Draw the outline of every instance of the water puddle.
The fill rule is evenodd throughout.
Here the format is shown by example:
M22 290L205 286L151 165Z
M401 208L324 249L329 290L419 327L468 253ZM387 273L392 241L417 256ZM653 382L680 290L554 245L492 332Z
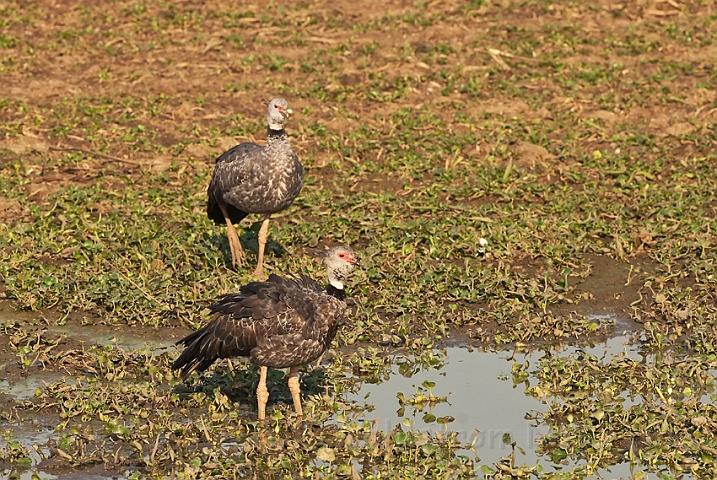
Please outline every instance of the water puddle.
M617 320L615 336L584 344L549 346L537 351L487 351L471 346L450 347L436 353L444 357L437 367L405 372L394 361L389 380L381 383L364 383L358 392L349 397L367 409L366 419L375 421L381 430L388 432L399 424L430 433L449 431L457 432L459 441L463 444L473 442L475 452L461 451L472 459L476 453L480 459L479 464L489 466L512 453L511 441L517 445L515 464L531 466L538 462L545 467L544 473L563 471L573 463L554 464L549 458L536 452L539 440L548 433L548 427L525 418L529 412L545 412L547 406L526 393L526 384L512 382L513 365L529 363L528 371L534 370L545 354L566 356L574 353L593 356L608 362L612 357L626 358L649 363L656 361L653 355L640 350L640 334L631 323ZM633 478L634 467L626 463L599 470L597 478ZM439 398L446 397L446 401L418 403L415 408L408 399L431 394ZM623 401L625 408L640 401L638 397ZM691 479L690 475L682 475L681 479Z
M123 330L112 326L95 325L91 326L83 326L79 333L75 327L61 326L53 326L47 327L50 334L59 335L65 335L77 341L104 346L113 345L131 351L137 351L146 350L152 352L156 355L173 346L176 340L163 338L163 331L149 327L132 328L133 331L127 331L127 326L122 326Z
M31 480L60 478L64 480L81 479L100 480L129 478L127 476L105 471L101 465L92 467L76 469L64 467L57 471L53 470L58 467L50 468L54 473L50 473L44 469L46 465L43 460L50 457L50 450L47 445L56 442L59 437L53 424L55 419L43 416L38 416L31 419L26 419L19 423L0 422L0 449L16 449L21 448L28 456L29 460L25 462L21 461L15 468L0 468L0 480L11 479ZM7 467L8 463L3 464Z
M4 421L0 423L0 449L11 450L22 450L28 455L27 460L30 464L24 463L18 469L0 468L0 479L20 479L33 480L39 478L57 478L53 475L36 469L37 465L43 460L43 456L48 457L50 453L46 445L51 439L57 439L54 427L36 419L28 419L18 424L12 424Z
M65 472L54 474L49 473L45 471L31 468L23 471L4 469L0 469L0 480L52 480L56 479L67 480L117 480L130 478L126 475L118 476L109 476L105 474L98 473L94 473L90 471L79 471Z
M51 456L49 445L54 444L61 435L55 430L59 420L56 416L33 415L18 422L0 421L0 451L8 452L8 457L16 457L13 461L0 461L0 480L9 479L31 480L60 478L64 480L81 479L99 480L128 478L129 473L107 472L101 464L83 468L62 467L58 470L58 466L45 460ZM84 345L114 346L130 351L159 355L174 345L175 340L160 329L148 327L107 326L103 325L73 326L46 325L36 312L18 312L11 310L6 302L0 302L0 324L17 324L32 337L41 333L43 337L58 340L67 348L80 348ZM0 358L0 406L2 409L9 398L9 404L30 400L45 389L45 385L60 381L64 378L67 385L74 385L75 379L66 373L46 370L42 362L32 362L21 369L18 357L13 350L6 350ZM183 332L174 329L172 333L177 336Z
M19 473L18 471L6 469L0 469L0 480L46 480L50 480L58 478L57 476L50 474L46 472L33 470L29 470Z
M46 335L57 337L64 336L75 341L89 345L95 344L103 346L112 345L131 351L146 350L161 353L162 350L170 347L189 330L185 332L181 329L163 329L145 326L133 326L129 328L125 325L46 325L39 315L33 312L20 312L12 311L6 302L0 302L0 324L19 323L30 332L41 331L46 331Z
M641 363L655 364L655 355L641 348L643 337L639 326L609 313L590 316L595 320L609 318L615 325L613 336L583 340L579 342L517 348L511 351L487 351L475 345L453 346L434 351L437 362L423 362L416 357L395 354L387 371L374 379L356 378L360 389L346 399L366 408L365 419L373 421L381 431L390 432L398 425L433 434L448 431L457 433L457 439L462 445L473 443L472 449L462 450L458 453L473 458L478 455L480 465L490 466L513 453L512 442L516 447L515 465L542 465L545 474L557 473L576 466L569 462L555 463L538 449L540 440L549 433L549 426L537 424L535 412L546 412L549 407L526 392L527 384L537 382L531 374L527 380L516 383L513 376L515 365L529 365L525 372L533 372L545 356L593 356L605 362L615 358L629 358ZM0 423L0 448L7 448L10 442L17 442L29 451L32 464L16 470L0 469L0 480L7 478L33 479L38 478L127 478L116 473L76 470L51 474L43 470L42 455L47 456L48 441L57 438L52 420L27 419L18 424ZM169 332L151 328L132 328L100 325L83 327L55 326L45 327L50 335L63 336L83 344L111 345L134 351L148 351L157 356L172 347L183 332L173 329ZM0 378L0 396L7 396L16 401L28 400L45 387L44 383L57 382L63 375L39 370L26 377ZM596 478L633 478L635 466L623 463L596 472ZM623 399L624 408L641 402L639 395ZM701 397L704 402L711 402L715 396L712 392ZM432 395L436 401L415 401ZM691 479L690 475L681 475L680 479ZM0 322L6 320L0 311ZM652 474L641 478L652 478Z
M27 400L35 396L37 391L44 389L46 383L52 383L58 381L63 375L50 372L37 372L28 377L24 378L15 379L11 381L7 379L0 378L0 395L6 395L17 401Z
M16 452L15 461L0 463L0 480L10 479L31 480L60 478L64 480L83 479L97 480L118 479L125 479L129 476L105 471L101 464L82 468L62 467L58 469L57 465L48 466L46 459L51 457L51 452L48 445L56 444L60 436L55 427L57 420L56 416L41 414L34 414L18 422L0 421L0 451ZM53 463L51 458L49 464Z

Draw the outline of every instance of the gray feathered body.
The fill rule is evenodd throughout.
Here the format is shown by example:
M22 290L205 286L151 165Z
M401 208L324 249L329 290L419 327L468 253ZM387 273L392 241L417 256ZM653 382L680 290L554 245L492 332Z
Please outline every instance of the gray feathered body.
M242 356L248 357L253 364L275 368L284 368L308 363L316 359L329 347L337 332L340 320L346 307L344 290L331 287L324 289L314 280L302 274L293 278L283 278L272 274L266 282L253 282L241 287L240 293L224 295L211 308L215 315L208 325L177 342L187 347L171 368L183 370L181 375L184 380L192 371L204 371L218 359Z
M271 214L287 208L299 194L303 185L304 169L292 150L285 130L276 130L268 128L267 146L261 146L255 143L242 143L225 152L217 158L214 173L208 189L207 215L217 224L227 223L218 204L226 204L230 219L235 224L250 213Z

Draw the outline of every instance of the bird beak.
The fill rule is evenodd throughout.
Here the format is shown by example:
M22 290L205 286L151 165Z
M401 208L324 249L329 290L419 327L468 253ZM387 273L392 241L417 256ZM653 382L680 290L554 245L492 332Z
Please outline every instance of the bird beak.
M290 109L283 110L282 108L282 113L285 118L288 118L289 115L293 113L294 112Z

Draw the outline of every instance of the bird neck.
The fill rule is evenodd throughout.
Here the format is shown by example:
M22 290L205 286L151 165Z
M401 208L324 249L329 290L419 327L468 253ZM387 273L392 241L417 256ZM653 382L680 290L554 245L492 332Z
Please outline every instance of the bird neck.
M282 123L277 122L273 122L269 119L269 125L267 128L269 135L286 135L286 132L284 130L284 124Z
M288 137L285 130L282 128L275 129L270 126L267 130L267 146L274 145L281 143L288 143Z
M340 287L335 286L332 282L326 286L326 292L330 295L342 301L346 300L346 292L343 287L344 285L339 283Z
M287 135L284 129L274 130L270 128L268 130L266 150L267 154L274 164L293 171L294 155Z

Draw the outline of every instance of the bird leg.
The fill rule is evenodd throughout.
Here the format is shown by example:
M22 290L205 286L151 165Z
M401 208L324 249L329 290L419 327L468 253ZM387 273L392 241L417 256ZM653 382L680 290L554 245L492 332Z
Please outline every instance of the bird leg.
M299 416L303 415L301 403L300 392L300 385L298 377L298 366L294 366L290 368L288 383L288 386L293 398L294 406L296 412Z
M227 227L227 234L232 256L232 263L233 267L237 268L241 266L242 261L244 254L238 235L231 221L225 204L221 203L219 205L225 219Z
M265 247L267 241L268 233L268 228L271 214L265 216L258 234L258 244L259 248L257 266L254 272L254 277L263 277L263 262Z
M264 366L260 366L260 378L256 393L257 397L258 407L258 417L260 421L264 421L266 414L266 405L269 397L269 393L266 385L266 381L267 377L268 367Z

